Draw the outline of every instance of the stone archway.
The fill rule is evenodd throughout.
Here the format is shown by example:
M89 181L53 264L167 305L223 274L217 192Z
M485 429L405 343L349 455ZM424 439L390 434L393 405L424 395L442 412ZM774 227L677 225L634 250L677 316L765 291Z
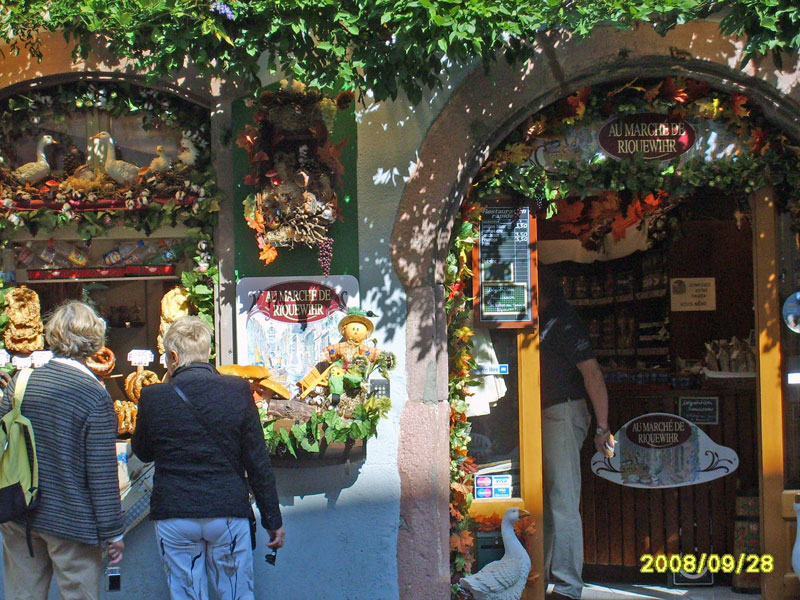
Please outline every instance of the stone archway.
M679 27L663 38L644 26L629 31L601 30L582 42L554 33L535 38L538 59L526 65L510 66L500 61L487 73L480 69L472 73L455 93L432 126L420 148L415 176L404 189L392 234L391 249L395 270L408 296L407 342L408 401L402 412L398 464L402 487L398 558L399 587L403 598L445 598L449 588L448 533L449 464L447 385L448 370L443 288L444 262L454 217L468 186L489 153L527 116L586 85L639 77L690 76L723 90L746 92L774 124L796 139L800 137L800 61L797 56L784 72L776 72L769 58L739 71L743 41L720 36L716 23L703 22Z

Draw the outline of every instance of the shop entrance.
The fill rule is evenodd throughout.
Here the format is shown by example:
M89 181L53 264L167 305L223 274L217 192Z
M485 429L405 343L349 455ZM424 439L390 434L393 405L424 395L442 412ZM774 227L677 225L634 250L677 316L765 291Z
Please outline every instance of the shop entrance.
M729 208L733 203L700 193L693 202L699 210L693 219L680 224L668 245L639 251L613 260L592 262L558 261L550 267L559 274L565 296L585 324L604 372L609 395L609 423L613 432L632 419L648 413L667 413L681 416L695 423L714 443L735 450L740 463L733 473L706 483L674 487L669 468L657 462L623 466L628 480L644 487L621 485L596 476L590 468L594 450L589 439L582 448L582 511L584 531L584 556L587 580L627 579L668 582L668 574L641 575L642 555L737 554L744 551L744 534L757 546L757 531L748 526L757 517L758 483L755 322L753 313L752 234L748 220L736 221ZM731 574L717 572L714 581L742 589L759 590L758 577L731 579ZM685 306L681 287L703 284L706 295L697 306ZM547 241L540 238L540 255L547 258ZM705 456L692 457L700 470L707 461Z
M539 257L558 275L566 298L585 324L604 372L609 392L609 422L614 432L631 419L649 413L672 413L692 420L716 443L736 451L740 466L730 475L705 483L675 487L660 487L658 465L642 465L642 483L652 483L652 489L627 487L600 478L589 468L594 450L588 438L582 452L582 508L586 580L670 583L668 574L641 575L641 555L702 554L738 554L758 547L758 501L759 471L753 267L753 236L749 219L734 216L735 203L718 195L699 193L692 202L694 215L673 232L670 244L634 251L611 260L580 262L580 252L571 253L572 260L552 260L565 252L564 239L550 239L549 224L539 219L537 244ZM473 434L470 450L485 485L493 484L492 491L476 486L477 512L499 512L509 501L500 499L525 497L520 489L540 477L520 460L520 447L529 451L533 441L522 436L523 423L537 422L538 398L538 332L533 329L502 330L477 327L473 343L481 383L471 400ZM698 279L711 284L713 296L701 310L680 310L670 285L694 284ZM759 590L759 577L739 577L717 572L714 582L750 591Z

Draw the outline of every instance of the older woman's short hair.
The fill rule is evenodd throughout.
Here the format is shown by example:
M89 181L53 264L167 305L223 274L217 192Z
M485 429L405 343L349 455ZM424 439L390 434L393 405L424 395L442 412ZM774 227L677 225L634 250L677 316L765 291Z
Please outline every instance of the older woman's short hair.
M211 328L199 318L195 316L186 316L178 319L171 324L164 335L163 344L166 352L175 351L178 356L177 367L193 362L208 362L210 356L212 332Z
M55 309L48 319L44 329L45 339L49 347L55 355L70 358L84 358L92 355L103 347L105 339L106 325L104 320L100 318L92 307L80 301L68 301Z

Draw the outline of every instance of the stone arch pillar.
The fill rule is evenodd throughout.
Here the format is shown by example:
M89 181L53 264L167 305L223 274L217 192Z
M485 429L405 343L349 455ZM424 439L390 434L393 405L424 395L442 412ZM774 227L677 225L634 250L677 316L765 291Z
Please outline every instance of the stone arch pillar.
M750 63L745 71L737 68L742 58L743 40L723 37L715 23L701 22L681 26L662 38L645 25L624 32L611 28L596 31L590 38L579 42L563 32L544 33L533 40L537 56L527 64L510 66L501 60L487 72L478 67L458 88L431 127L420 148L415 177L405 186L396 217L390 246L395 270L408 295L407 347L408 401L401 414L398 465L401 478L401 524L398 536L398 569L401 598L407 599L447 598L449 557L448 533L449 471L447 380L448 375L443 286L445 257L455 215L473 177L493 149L527 116L586 85L642 77L687 76L708 82L712 87L745 92L777 126L796 139L800 139L800 59L786 56L784 71L777 72L769 58Z

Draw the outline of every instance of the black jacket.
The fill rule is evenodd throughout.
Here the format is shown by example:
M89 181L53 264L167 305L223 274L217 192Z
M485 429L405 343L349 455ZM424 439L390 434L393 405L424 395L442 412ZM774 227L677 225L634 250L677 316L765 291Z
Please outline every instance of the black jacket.
M132 440L133 451L142 461L155 463L154 486L151 501L151 519L158 520L172 518L247 517L249 513L248 492L241 474L246 470L262 519L262 525L269 530L278 529L282 524L275 482L257 410L247 382L238 378L221 376L210 364L192 363L176 369L171 381L178 386L196 407L207 428L199 423L194 412L181 400L170 384L157 384L143 388L140 400L136 430ZM211 431L230 457L236 457L236 472L206 431Z

